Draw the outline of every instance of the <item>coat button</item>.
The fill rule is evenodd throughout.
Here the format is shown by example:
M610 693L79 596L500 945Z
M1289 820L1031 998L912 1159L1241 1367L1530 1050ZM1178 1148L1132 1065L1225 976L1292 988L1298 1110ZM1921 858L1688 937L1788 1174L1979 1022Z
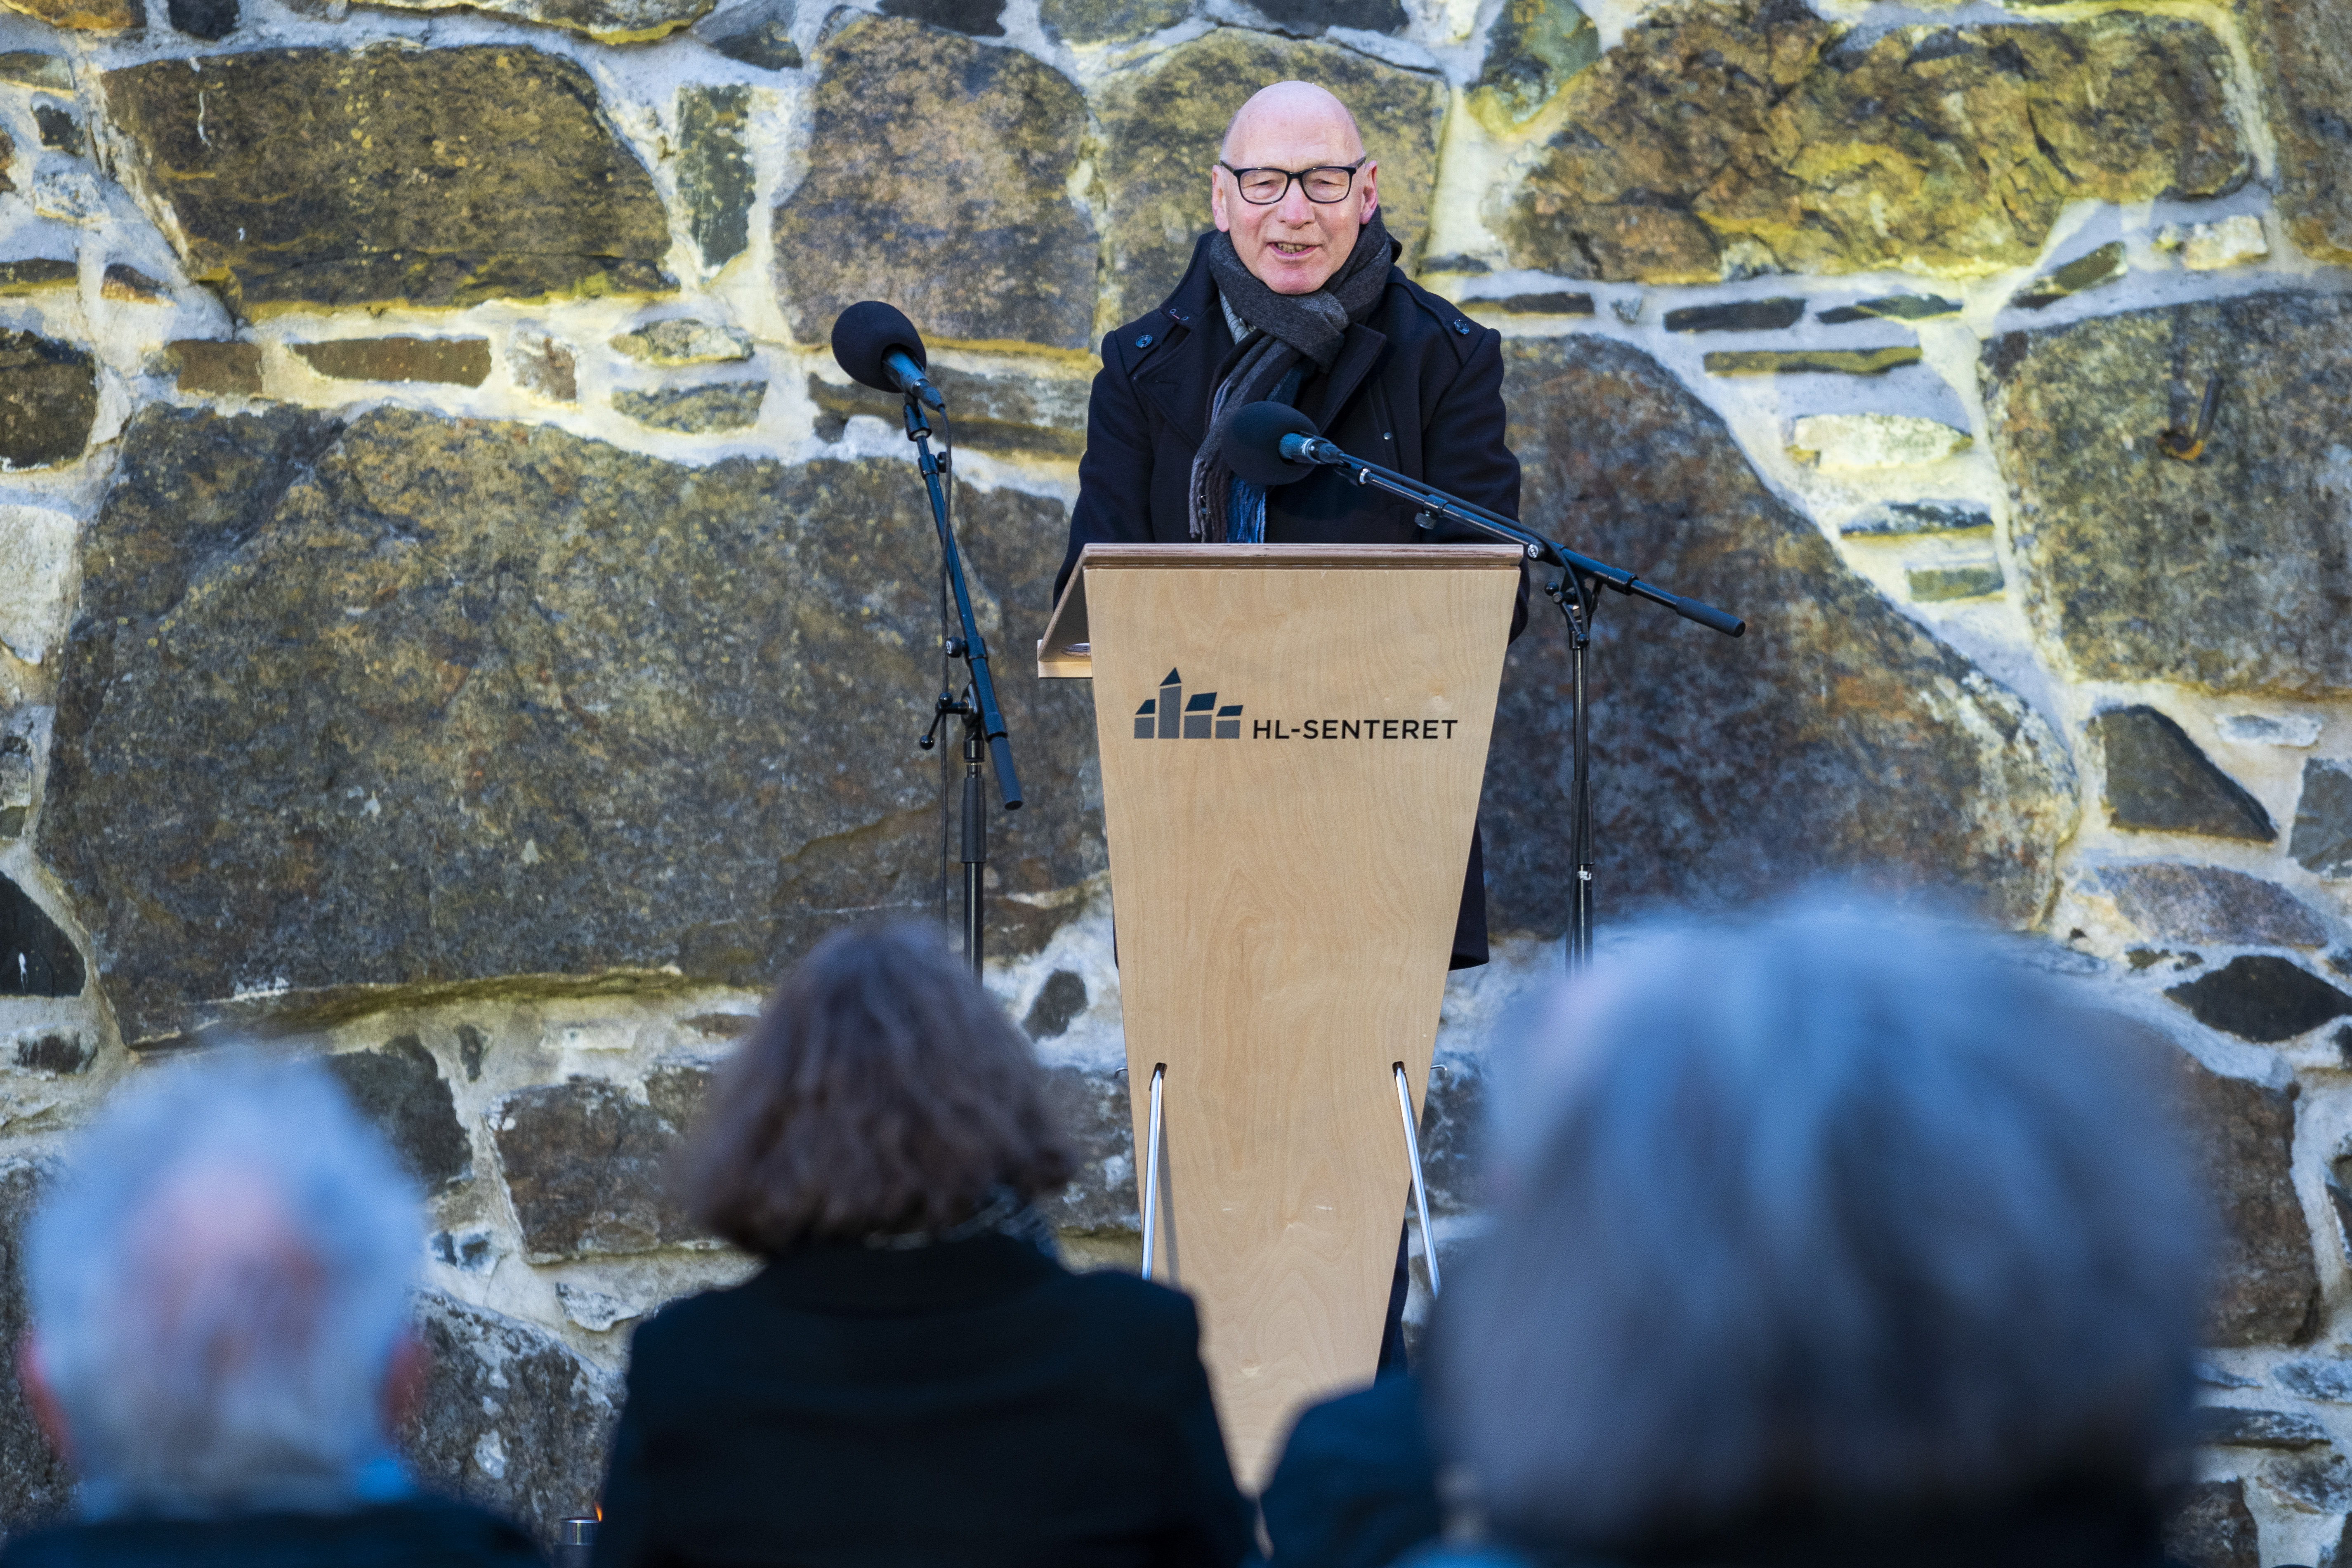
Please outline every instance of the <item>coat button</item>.
M1465 336L1470 335L1472 330L1470 324L1464 319L1456 318L1452 324L1457 334Z
M1148 349L1154 341L1152 334L1147 333L1140 336L1136 340L1135 347L1139 349Z

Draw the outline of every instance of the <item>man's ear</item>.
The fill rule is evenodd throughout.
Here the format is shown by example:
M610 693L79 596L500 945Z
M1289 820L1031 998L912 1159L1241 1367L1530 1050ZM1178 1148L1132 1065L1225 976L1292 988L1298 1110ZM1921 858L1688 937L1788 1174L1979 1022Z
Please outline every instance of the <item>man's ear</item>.
M46 1438L61 1458L70 1465L74 1458L70 1436L60 1405L42 1363L37 1333L29 1330L18 1342L16 1358L17 1377L25 1400Z
M1219 177L1222 171L1213 168L1211 172L1212 188L1212 214L1216 226L1220 231L1230 232L1231 226L1223 180Z
M1369 221L1378 207L1377 183L1378 165L1376 160L1366 163L1359 174L1358 184L1360 194L1360 222Z
M404 1330L396 1340L388 1363L382 1394L383 1417L387 1433L396 1433L422 1406L431 1366L431 1352L413 1332Z

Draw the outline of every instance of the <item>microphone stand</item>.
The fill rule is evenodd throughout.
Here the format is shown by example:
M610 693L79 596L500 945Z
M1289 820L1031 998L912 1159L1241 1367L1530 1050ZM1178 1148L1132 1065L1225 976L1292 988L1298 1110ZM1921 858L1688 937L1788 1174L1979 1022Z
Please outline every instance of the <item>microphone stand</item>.
M968 678L962 697L943 690L936 700L932 721L917 744L926 752L935 747L940 728L951 715L962 719L965 770L961 811L964 953L975 980L982 972L984 932L984 873L987 858L985 804L981 784L981 760L984 744L993 764L1005 812L1020 810L1024 801L1009 743L1008 731L993 688L987 650L977 627L958 549L950 526L942 475L948 471L947 460L935 457L929 444L930 429L915 394L906 395L904 418L908 439L916 445L961 634L946 639L945 656L964 659Z
M1591 635L1601 585L1661 605L1685 617L1734 638L1744 635L1746 622L1704 603L1678 595L1641 580L1636 574L1570 550L1503 516L1402 474L1350 456L1332 443L1318 438L1301 444L1307 461L1340 468L1356 485L1381 489L1416 504L1422 519L1435 516L1520 547L1529 560L1548 562L1560 569L1563 576L1545 585L1546 595L1561 612L1569 631L1573 705L1570 838L1576 870L1566 949L1566 965L1571 973L1589 966L1592 954L1592 917L1595 867L1587 674Z

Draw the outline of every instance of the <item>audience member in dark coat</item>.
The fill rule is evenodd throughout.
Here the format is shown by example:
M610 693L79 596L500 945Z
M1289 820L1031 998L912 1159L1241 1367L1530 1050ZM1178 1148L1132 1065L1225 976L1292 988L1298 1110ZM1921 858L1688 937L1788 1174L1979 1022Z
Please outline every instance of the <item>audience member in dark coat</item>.
M1439 1533L1442 1522L1434 1461L1423 1422L1419 1384L1410 1373L1382 1375L1371 1386L1315 1405L1299 1415L1260 1503L1277 1568L1381 1568Z
M18 1353L18 1377L28 1405L79 1474L78 1521L10 1537L0 1563L20 1568L536 1568L540 1553L523 1532L471 1506L417 1497L390 1448L389 1432L422 1393L424 1357L408 1333L409 1292L422 1254L421 1199L384 1143L315 1064L270 1065L235 1055L163 1069L125 1090L71 1150L66 1176L32 1223L24 1269L35 1326Z
M908 927L829 938L787 977L761 1023L720 1076L689 1157L688 1194L707 1225L768 1259L751 1280L674 1304L637 1331L595 1552L596 1568L762 1563L798 1568L1231 1568L1251 1550L1252 1512L1231 1476L1186 1297L1123 1274L1074 1274L1060 1267L1030 1199L1064 1183L1072 1160L1045 1106L1042 1070L1000 1008L923 930Z
M258 1513L215 1519L126 1518L36 1531L10 1538L0 1560L8 1568L540 1568L543 1559L523 1531L476 1509L439 1500L419 1498L326 1513Z
M1497 1032L1487 1101L1496 1223L1435 1310L1424 1390L1456 1537L1479 1521L1534 1562L1667 1568L2153 1568L2161 1559L2158 1481L2182 1471L2204 1288L2203 1218L2161 1070L2173 1047L2094 1015L1992 942L1886 909L1809 901L1760 911L1748 921L1634 931L1554 998L1537 1027Z
M1188 1299L1120 1273L1070 1274L1028 1241L994 1232L899 1251L852 1243L807 1245L779 1256L742 1287L690 1298L637 1331L598 1546L600 1565L764 1562L800 1564L1233 1564L1247 1549L1248 1515L1232 1480L1197 1349L1197 1324Z

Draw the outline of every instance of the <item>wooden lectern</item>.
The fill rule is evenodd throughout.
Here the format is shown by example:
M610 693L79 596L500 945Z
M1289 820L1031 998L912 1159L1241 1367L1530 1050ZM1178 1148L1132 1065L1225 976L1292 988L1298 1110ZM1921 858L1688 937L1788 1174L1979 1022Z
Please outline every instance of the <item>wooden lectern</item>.
M1522 558L1511 545L1346 546L1087 545L1038 647L1041 676L1092 677L1140 1195L1154 1184L1146 1165L1154 1068L1161 1068L1160 1210L1145 1219L1151 1273L1192 1293L1203 1321L1204 1352L1237 1479L1260 1490L1297 1409L1333 1390L1369 1381L1374 1370L1412 1173L1395 1068L1402 1064L1417 1121L1430 1065Z

